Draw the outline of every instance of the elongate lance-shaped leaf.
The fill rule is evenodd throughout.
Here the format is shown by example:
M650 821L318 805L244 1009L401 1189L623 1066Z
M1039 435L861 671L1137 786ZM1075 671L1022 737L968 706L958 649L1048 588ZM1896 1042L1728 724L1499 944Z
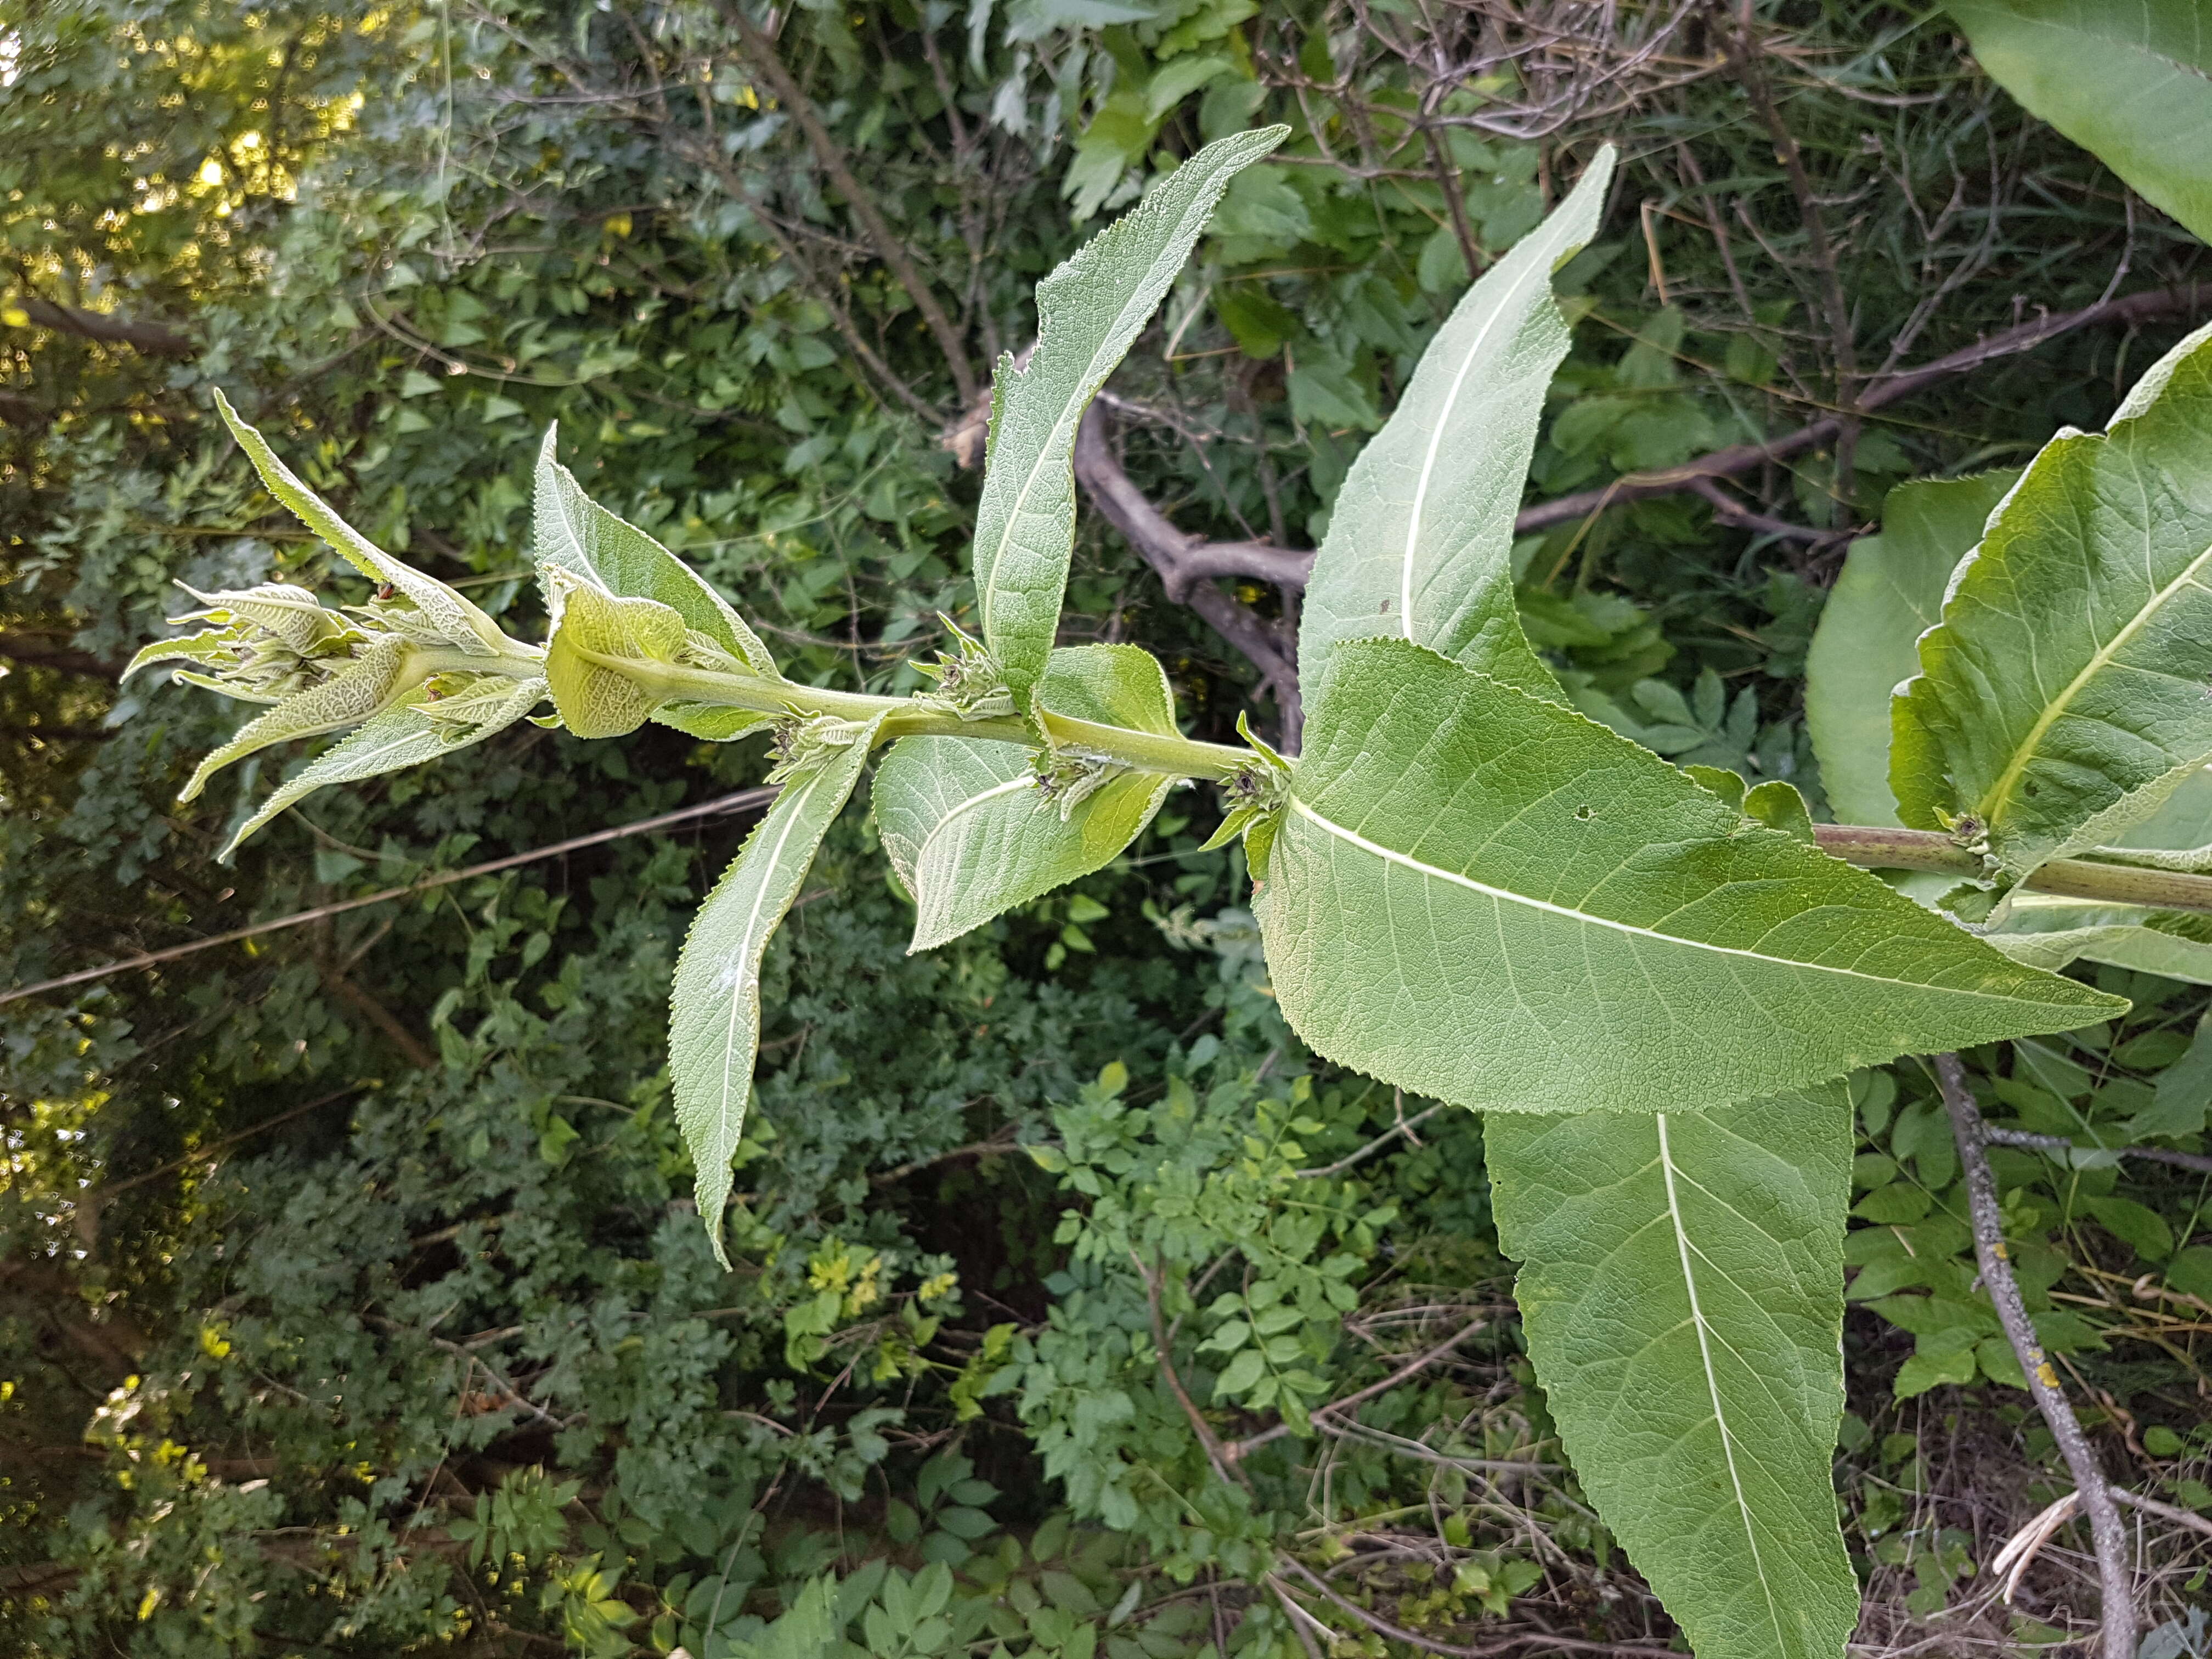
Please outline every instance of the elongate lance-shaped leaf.
M1849 1103L1834 1084L1756 1103L1642 1116L1490 1115L1484 1131L1502 1248L1523 1263L1516 1285L1529 1350L1566 1450L1607 1522L1685 1632L1698 1659L1838 1659L1858 1619L1859 1590L1837 1526L1831 1468L1842 1407L1843 1241L1854 1136Z
M872 782L871 804L888 857L918 907L910 952L934 948L1010 908L1105 866L1131 842L1154 816L1176 781L1156 774L1115 769L1089 778L1079 769L1055 790L1050 777L1041 778L1030 753L1009 744L951 737L916 737L894 743ZM1098 644L1054 651L1036 696L1051 713L1176 736L1171 690L1158 662L1139 647Z
M1329 661L1255 904L1280 1006L1295 1030L1323 1056L1410 1091L1480 1108L1525 1111L1677 1109L1684 1101L1759 1097L1896 1056L2075 1028L2125 1009L2124 1001L2014 963L1961 929L1794 836L1761 828L1650 752L1565 709L1399 640L1345 643Z
M1600 150L1565 201L1474 285L1425 351L1395 412L1356 459L1339 491L1306 592L1298 643L1302 677L1317 684L1334 652L1344 641L1395 634L1542 696L1560 694L1522 635L1515 609L1510 557L1513 519L1525 484L1547 386L1570 343L1570 330L1553 295L1553 275L1595 234L1615 157L1610 147Z
M1138 207L1099 235L1037 286L1038 342L1025 368L1003 356L995 379L987 461L975 536L974 570L984 640L1022 711L1046 665L1058 625L1073 544L1075 510L1072 453L1082 414L1170 289L1232 177L1279 146L1290 129L1278 126L1228 137L1207 146L1155 185Z
M1910 482L1893 489L1883 504L1881 532L1853 543L1822 612L1806 662L1805 723L1820 766L1820 782L1840 823L1893 826L1899 823L1889 780L1893 691L1918 670L1917 641L1939 619L1945 592L1954 568L1979 541L1990 514L2020 475L2015 470L1960 478Z
M761 965L772 933L794 901L821 842L853 792L883 716L878 716L841 745L830 746L819 765L790 779L695 916L678 964L672 998L670 1060L676 1115L694 1161L698 1210L721 1265L729 1266L722 1243L722 1212L731 1188L731 1163L741 1135L759 1039Z
M1954 576L1939 623L1919 641L1919 674L1899 690L1894 708L1892 785L1907 826L1983 833L2003 870L2016 878L2051 859L2118 840L2212 759L2212 500L2203 458L2212 447L2212 326L2191 335L2137 383L2103 434L2064 432L2043 449L1994 516L1982 543Z
M380 550L344 520L289 470L256 428L242 421L219 388L213 396L221 416L247 454L270 494L358 570L406 597L450 645L474 655L497 656L514 647L490 617L459 592Z
M1969 38L1977 62L2027 109L2095 155L2144 197L2203 239L2212 240L2212 181L2201 160L2212 143L2212 22L2200 0L1952 0L1944 9Z
M2212 984L2212 920L2201 915L2039 895L2014 898L2000 928L1985 935L1991 945L2015 960L2055 972L2080 959L2197 984Z

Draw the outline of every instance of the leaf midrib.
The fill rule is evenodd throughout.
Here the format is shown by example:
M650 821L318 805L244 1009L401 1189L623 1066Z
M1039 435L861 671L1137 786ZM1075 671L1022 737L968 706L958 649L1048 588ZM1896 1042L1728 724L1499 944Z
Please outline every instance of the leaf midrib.
M2195 586L2212 596L2212 591L2193 579L2212 562L2212 545L2209 545L2174 580L2154 595L2106 645L2100 647L2058 696L2047 703L2012 755L2006 767L1983 797L1982 817L1992 829L2000 824L2016 798L2013 793L2045 737L2093 678L2112 664L2119 652L2163 605L2185 586Z
M1401 566L1400 606L1402 636L1417 643L1413 630L1413 577L1428 491L1444 432L1475 360L1492 331L1527 286L1529 276L1537 275L1547 286L1552 274L1547 264L1531 259L1523 273L1486 319L1457 368L1442 409L1431 431L1412 506Z
M1029 774L1024 774L962 799L944 813L926 837L915 861L917 872L942 832L957 817L975 809L988 799L1032 787L1035 781Z
M1678 1200L1668 1133L1668 1114L1655 1114L1659 1156L1669 1219L1677 1245L1692 1324L1697 1333L1701 1362L1733 1492L1776 1638L1778 1653L1786 1651L1788 1645L1759 1546L1751 1512L1736 1465L1733 1435L1728 1425L1712 1358L1710 1336L1698 1296L1689 1240Z
M742 1010L747 1006L746 982L753 975L750 945L788 842L805 818L805 810L811 796L829 774L827 768L814 774L792 799L792 810L769 858L764 862L750 912L739 935L739 977L731 987L729 1018L726 1029L718 1088L717 1125L726 1122L729 1114L727 1099L736 1030ZM750 1065L745 1069L748 1090L750 1083Z
M1088 358L1076 395L1065 399L1060 413L1054 417L1048 440L1026 475L1008 510L1006 525L990 554L990 568L982 585L984 623L987 637L994 631L996 622L996 601L1001 589L997 573L1036 483L1048 472L1051 459L1059 452L1058 436L1068 422L1069 410L1079 410L1090 399L1085 389L1098 373L1099 361L1109 355L1111 342L1142 296L1137 292L1116 312L1114 320ZM1040 293L1040 344L1028 368L1009 377L1008 400L1016 386L1026 383L1040 368L1044 352L1042 303ZM1199 204L1195 202L1176 220L1175 234L1168 239L1171 246ZM1159 303L1156 298L1143 309L1146 316ZM1153 272L1149 265L1139 290ZM1115 228L1110 226L1100 241ZM1200 218L1210 217L1210 209Z
M1486 884L1455 872L1432 866L1371 841L1322 815L1295 794L1289 803L1291 810L1348 843L1423 875L1443 879L1489 896L1587 924L1670 945L1782 966L1893 986L1911 985L1956 995L1985 996L1990 994L1894 979L1857 970L1717 944L1636 926Z

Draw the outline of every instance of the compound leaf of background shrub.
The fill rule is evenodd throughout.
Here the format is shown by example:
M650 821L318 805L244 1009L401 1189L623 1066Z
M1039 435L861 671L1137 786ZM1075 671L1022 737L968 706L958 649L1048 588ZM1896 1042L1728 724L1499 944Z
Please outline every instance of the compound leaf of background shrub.
M1232 176L1273 149L1289 132L1280 126L1229 137L1206 147L1154 186L1139 206L1091 241L1036 287L1039 340L1025 368L1002 358L996 377L987 459L974 543L974 570L985 640L1022 709L1046 665L1060 618L1073 535L1076 496L1071 459L1079 421L1092 397L1120 362L1178 274Z
M224 861L252 835L290 805L324 787L359 781L437 760L497 733L526 714L549 694L544 680L501 681L487 690L488 696L470 699L469 718L455 719L456 710L443 709L434 717L422 707L411 704L386 709L366 722L288 780L234 833L218 857Z
M2197 0L1954 0L1947 9L1966 34L1980 65L2031 112L2099 157L2138 192L2204 240L2212 240L2212 175L2202 161L2212 142L2212 34Z
M1472 1106L1528 1111L1653 1110L1764 1096L1896 1056L2077 1027L2126 1006L2067 980L2019 967L1954 925L1795 837L1759 827L1656 756L1576 714L1399 640L1369 640L1340 646L1311 700L1316 708L1255 902L1280 1006L1301 1036L1326 1057L1413 1091Z
M731 1163L742 1132L759 1038L761 965L769 939L794 900L825 834L851 795L883 717L879 715L811 770L789 780L693 919L677 968L672 991L669 1056L677 1118L694 1160L697 1206L720 1261L729 1267L721 1240L722 1212L731 1187Z
M1492 1113L1485 1122L1485 1148L1503 1249L1522 1262L1516 1289L1528 1346L1566 1449L1603 1517L1682 1628L1698 1659L1834 1659L1858 1620L1859 1592L1838 1526L1830 1471L1842 1405L1843 1236L1854 1138L1849 1102L1838 1085L1810 1091L1727 1107L1626 1119L1599 1114L1546 1118Z
M1917 638L1938 621L1947 586L1958 562L1980 539L1985 521L2020 474L2004 470L1962 478L1917 480L1892 489L1882 507L1882 531L1854 542L1824 608L1807 658L1804 720L1820 766L1820 782L1840 823L1893 826L1899 823L1889 780L1893 691L1918 670Z
M951 737L915 737L894 744L871 784L872 805L887 855L918 907L910 951L933 949L1005 911L1106 865L1143 830L1174 786L1173 778L1132 770L1115 775L1062 811L1040 788L1030 752L1010 744ZM1056 650L1036 692L1038 705L1055 714L1170 735L1176 734L1171 690L1156 658L1133 645L1096 645Z
M1340 490L1306 592L1298 649L1303 676L1317 684L1340 642L1393 632L1540 695L1559 694L1522 634L1515 610L1510 556L1514 514L1522 495L1547 386L1570 343L1570 330L1552 294L1553 273L1595 235L1613 165L1613 151L1601 149L1565 202L1469 290L1426 349L1395 412L1356 459Z
M255 428L242 421L220 388L213 393L219 413L248 456L271 495L362 573L403 594L456 647L474 655L495 656L510 647L510 643L490 617L459 592L384 552L351 526L290 471Z
M2015 877L2057 855L2113 841L2157 809L2212 753L2212 327L2191 334L2136 384L2104 434L2064 432L2039 453L1953 583L1938 625L1919 641L1920 673L1899 690L1894 709L1892 785L1906 825L1934 830L1961 817L1978 818L2003 869Z

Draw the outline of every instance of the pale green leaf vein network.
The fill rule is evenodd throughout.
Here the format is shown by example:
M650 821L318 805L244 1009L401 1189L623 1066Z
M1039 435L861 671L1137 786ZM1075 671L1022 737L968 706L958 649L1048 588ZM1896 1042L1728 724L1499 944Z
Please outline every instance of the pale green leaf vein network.
M2114 665L2120 651L2134 640L2177 593L2191 587L2212 596L2212 588L2196 578L2212 565L2212 544L2209 546L2179 574L2157 590L2148 603L2132 615L2088 659L2056 697L2048 699L1986 797L1990 804L1989 822L1997 824L2015 799L2015 789L2044 737L2098 674ZM2158 672L2141 665L2120 665L2124 669ZM2193 685L2184 675L2164 675ZM2151 574L2147 548L2146 576Z
M1320 813L1302 799L1292 798L1289 810L1352 847L1428 878L1447 882L1502 902L1517 905L1589 926L1652 941L1763 963L1789 962L1794 966L1888 985L1896 982L1887 976L1866 974L1856 969L1776 957L1753 948L1729 946L1615 921L1590 912L1486 884L1460 872L1431 865L1373 841ZM1592 971L1592 986L1601 984L1601 976ZM1650 987L1656 995L1663 993L1656 982ZM1395 939L1399 929L1389 929Z
M1699 1298L1691 1247L1676 1189L1676 1172L1670 1146L1668 1114L1654 1115L1668 1220L1680 1261L1691 1318L1697 1334L1705 1381L1731 1485L1733 1498L1741 1518L1761 1590L1774 1626L1778 1651L1787 1643L1759 1550L1755 1522L1737 1468L1735 1436L1729 1425L1711 1353L1711 1336Z

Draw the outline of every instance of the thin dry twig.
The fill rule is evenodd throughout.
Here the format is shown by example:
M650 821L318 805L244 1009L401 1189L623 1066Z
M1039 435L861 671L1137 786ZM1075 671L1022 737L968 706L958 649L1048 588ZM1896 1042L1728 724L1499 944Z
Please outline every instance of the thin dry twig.
M1983 1284L2026 1377L2028 1388L2072 1474L2090 1527L2102 1592L2100 1620L2102 1659L2133 1659L2136 1624L2124 1536L2111 1488L2033 1328L2011 1266L1996 1182L1987 1158L1988 1131L1962 1063L1955 1054L1940 1054L1931 1060L1950 1119L1967 1187L1977 1260Z

